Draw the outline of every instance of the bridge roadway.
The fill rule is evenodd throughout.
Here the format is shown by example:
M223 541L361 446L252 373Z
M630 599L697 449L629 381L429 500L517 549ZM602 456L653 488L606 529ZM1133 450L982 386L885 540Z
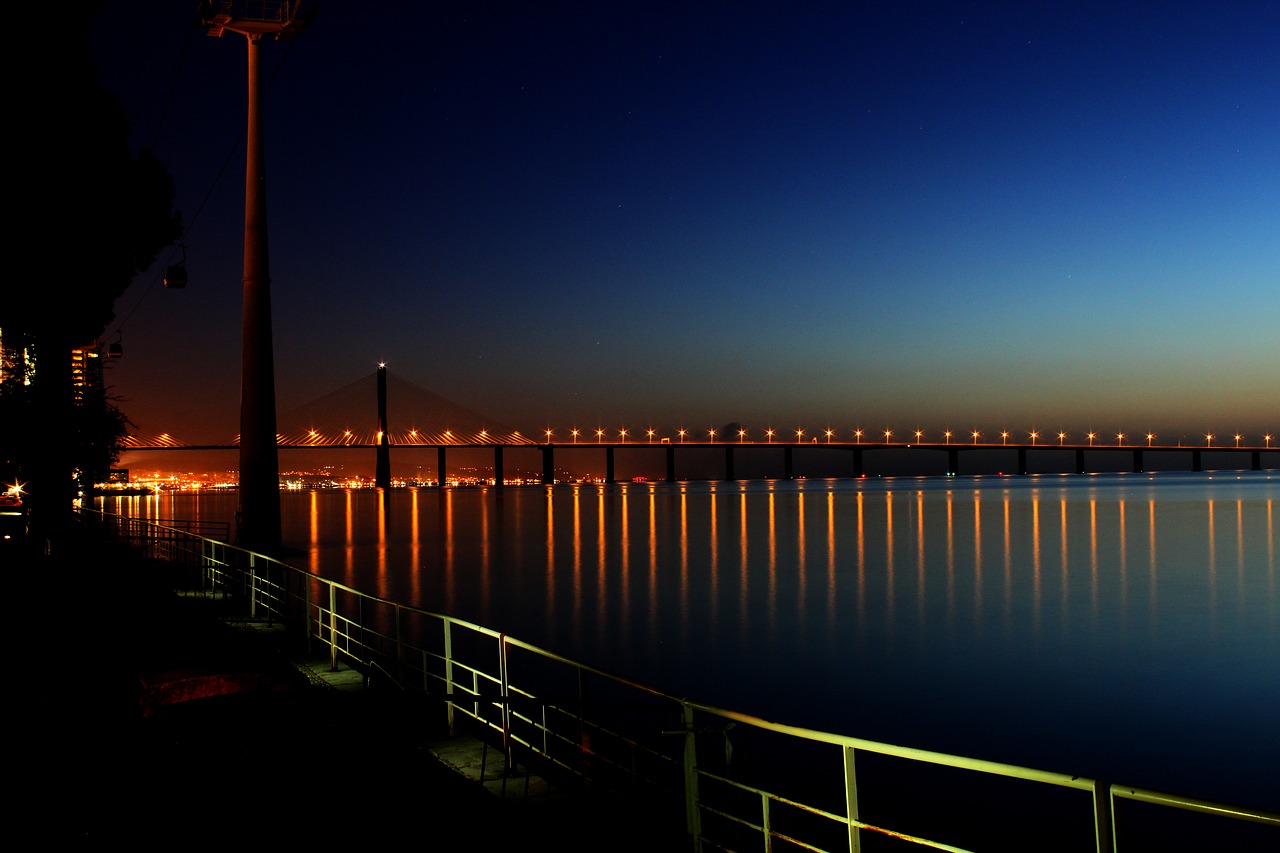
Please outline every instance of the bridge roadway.
M1247 455L1250 470L1262 470L1263 454L1280 454L1280 447L1092 444L936 443L865 442L653 442L510 443L400 443L383 447L437 449L439 481L447 480L447 450L491 450L494 455L494 481L500 488L504 479L504 449L538 449L542 458L542 483L555 483L555 451L603 450L606 460L605 482L615 482L615 457L619 451L662 451L665 457L665 481L676 482L676 451L718 450L724 453L724 481L737 481L735 461L736 452L770 450L783 454L783 479L794 479L796 449L848 454L847 477L858 478L865 475L865 455L889 451L945 454L946 469L937 473L960 474L960 454L983 451L1006 453L1016 464L1013 473L1028 474L1028 457L1033 453L1073 453L1075 474L1089 473L1088 458L1103 455L1126 454L1131 458L1131 472L1145 472L1148 454L1182 454L1194 472L1204 471L1204 454ZM379 449L379 445L369 443L301 444L280 444L279 449L335 450ZM130 447L127 451L214 450L232 449L236 445L179 445L163 447Z

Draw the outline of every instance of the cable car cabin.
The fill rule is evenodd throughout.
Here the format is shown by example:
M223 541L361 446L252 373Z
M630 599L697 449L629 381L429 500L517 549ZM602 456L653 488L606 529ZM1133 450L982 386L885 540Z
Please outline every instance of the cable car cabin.
M114 342L108 344L106 348L106 354L107 358L121 358L123 355L123 350L121 342Z
M188 282L188 275L184 265L173 265L165 267L164 284L165 288L172 288L176 289L185 288Z

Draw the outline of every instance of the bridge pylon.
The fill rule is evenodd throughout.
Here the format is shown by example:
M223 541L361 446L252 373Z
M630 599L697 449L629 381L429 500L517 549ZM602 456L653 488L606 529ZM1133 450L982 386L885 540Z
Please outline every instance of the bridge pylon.
M385 363L379 363L377 370L378 441L376 453L375 480L376 487L382 489L390 489L391 483L389 448L389 433L387 413L387 376Z

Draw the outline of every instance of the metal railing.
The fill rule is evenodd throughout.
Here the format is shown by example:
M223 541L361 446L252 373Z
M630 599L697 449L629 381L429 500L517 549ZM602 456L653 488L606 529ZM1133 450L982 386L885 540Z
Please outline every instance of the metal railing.
M310 644L322 643L334 668L341 662L441 700L451 732L466 724L501 751L507 773L532 769L562 786L610 796L644 810L649 821L670 821L695 850L757 850L860 851L887 838L924 848L962 852L967 846L1111 850L1146 849L1148 839L1125 834L1123 801L1207 816L1223 825L1253 824L1280 841L1280 814L1100 782L1093 779L888 744L786 725L670 695L464 620L379 598L264 556L156 523L81 509L81 520L176 568L175 580L221 600L236 617L283 621Z

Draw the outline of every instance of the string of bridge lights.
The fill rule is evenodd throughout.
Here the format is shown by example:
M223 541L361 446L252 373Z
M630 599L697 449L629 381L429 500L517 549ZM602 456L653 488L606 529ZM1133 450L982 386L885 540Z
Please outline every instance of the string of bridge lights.
M842 441L837 430L828 428L812 434L802 428L779 430L769 428L762 431L764 443L921 444L943 445L962 444L997 446L994 440L980 441L984 434L981 430L962 431L943 430L940 440L925 441L925 430L916 429L908 433L910 440L897 435L893 429L875 430L854 429L850 440ZM623 427L612 433L603 428L588 430L573 428L567 431L572 443L670 443L671 437L658 435L658 431L652 428L634 432ZM700 431L681 428L674 432L678 443L697 443L705 435L700 443L762 443L745 428L723 432L715 429ZM1168 446L1156 444L1157 434L1150 432L1133 435L1123 432L1106 434L1089 430L1084 436L1087 446L1105 446L1114 440L1114 446L1144 446L1134 443L1135 439L1149 447ZM1026 433L1027 441L1020 443L1035 446L1082 446L1067 443L1070 433L1063 431L1049 433L1033 430ZM1225 439L1233 442L1232 447L1241 447L1245 437L1242 433L1232 433ZM1215 433L1203 433L1204 447L1214 447L1214 440L1223 440ZM998 432L1000 446L1007 446L1014 434L1007 430ZM555 443L556 430L548 428L542 432L546 444ZM1265 449L1270 449L1274 434L1262 435ZM1200 446L1179 443L1176 447L1193 447Z

